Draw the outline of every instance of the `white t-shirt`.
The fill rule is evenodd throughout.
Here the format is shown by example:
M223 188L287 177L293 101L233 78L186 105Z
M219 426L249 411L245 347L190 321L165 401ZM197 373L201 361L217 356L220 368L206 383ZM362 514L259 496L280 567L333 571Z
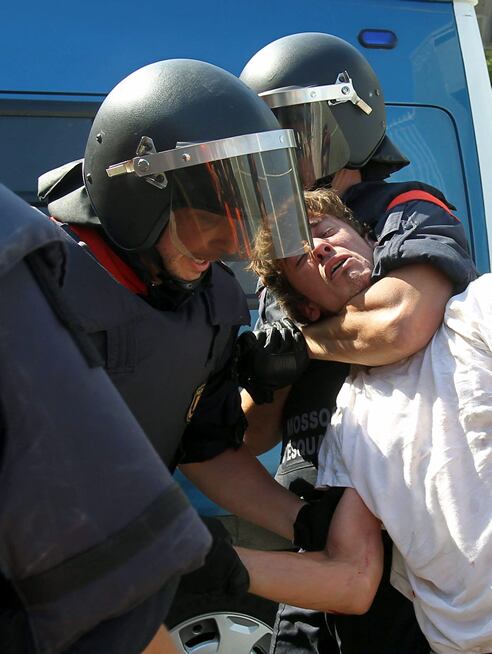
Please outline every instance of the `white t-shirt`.
M393 365L354 369L340 392L335 413L320 450L318 485L354 487L373 514L380 518L395 544L392 583L414 602L417 619L433 650L440 653L492 653L492 277L489 273L471 283L467 290L448 302L443 323L427 347L413 356Z

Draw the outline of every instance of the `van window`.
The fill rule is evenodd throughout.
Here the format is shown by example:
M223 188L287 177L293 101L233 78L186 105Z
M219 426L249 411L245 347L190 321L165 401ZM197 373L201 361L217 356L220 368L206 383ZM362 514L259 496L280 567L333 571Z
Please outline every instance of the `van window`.
M455 124L449 113L436 107L414 106L387 106L388 135L410 161L410 165L390 177L390 181L416 180L428 183L443 192L446 197L456 208L456 214L463 224L471 244L473 245L468 194L463 167L463 160Z
M52 100L12 99L0 100L0 142L2 146L0 154L0 181L31 204L37 204L37 180L40 174L83 156L86 142L99 103Z
M40 174L68 162L82 157L92 121L88 118L23 116L2 116L0 120L0 140L2 147L0 158L0 181L31 204L37 204L37 180Z

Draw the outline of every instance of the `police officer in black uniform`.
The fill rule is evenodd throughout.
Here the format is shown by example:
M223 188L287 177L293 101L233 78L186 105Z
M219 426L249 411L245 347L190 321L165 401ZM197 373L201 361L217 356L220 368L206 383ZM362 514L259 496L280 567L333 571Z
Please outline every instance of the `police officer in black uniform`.
M435 310L436 327L442 318L444 304L450 293L460 291L477 275L467 247L464 229L450 213L451 206L438 190L418 182L390 183L383 180L409 163L387 136L383 93L374 71L359 52L343 40L328 34L309 33L287 36L271 43L254 55L242 72L241 79L257 92L272 109L282 126L295 129L298 139L299 168L304 187L333 186L358 219L370 225L379 244L375 251L374 283L387 276L417 286L427 300L426 310ZM277 481L307 497L314 496L311 487L316 477L317 449L331 415L337 394L348 371L348 362L372 365L386 363L396 347L395 342L383 343L385 329L379 312L377 327L371 332L371 312L367 311L367 336L361 352L350 345L350 322L335 317L304 330L312 348L314 340L322 343L316 352L329 361L312 360L305 375L293 385L290 391L277 393L275 405L256 406L246 397L247 412L250 428L246 438L253 450L258 454L282 437L282 458L277 474ZM284 605L279 609L271 652L276 654L318 652L369 653L427 653L429 648L417 625L411 604L390 586L391 542L386 538L386 562L384 578L372 608L365 616L338 616L334 618ZM414 322L405 326L405 344L393 322L389 331L400 339L397 359L419 350L433 334L422 333L417 310ZM272 295L263 291L260 300L259 326L278 320L284 315ZM325 512L332 510L340 491L334 488L331 507L319 507ZM379 309L391 300L382 288Z
M281 214L276 237L279 253L294 252L309 239L302 199L296 188L294 140L291 131L283 130L263 102L233 75L207 63L188 60L168 60L143 67L119 83L104 101L94 121L83 160L46 174L40 180L40 196L68 233L69 256L65 292L74 299L82 328L90 335L103 360L106 371L167 465L209 459L228 448L240 448L243 423L232 362L237 328L250 322L245 297L231 271L218 259L248 258L258 227Z
M67 255L62 231L0 184L0 292L1 296L0 377L1 400L0 539L0 652L7 653L140 653L158 630L175 591L179 575L201 565L210 546L210 534L148 442L145 435L98 364L97 352L80 331L64 289Z
M170 60L148 65L126 78L111 91L95 117L83 160L50 172L40 179L40 195L66 232L67 259L65 289L73 304L79 327L97 349L105 370L163 460L172 468L177 464L207 495L233 512L291 538L294 521L304 502L275 483L242 443L245 421L241 410L236 369L236 337L239 327L250 322L245 296L231 271L217 260L249 257L259 229L274 227L272 234L278 256L288 256L309 246L310 238L296 165L295 139L291 130L283 130L265 103L235 76L207 63L188 60ZM247 578L224 558L218 560L214 575L226 590L234 587L234 576L237 571L240 589L247 589Z

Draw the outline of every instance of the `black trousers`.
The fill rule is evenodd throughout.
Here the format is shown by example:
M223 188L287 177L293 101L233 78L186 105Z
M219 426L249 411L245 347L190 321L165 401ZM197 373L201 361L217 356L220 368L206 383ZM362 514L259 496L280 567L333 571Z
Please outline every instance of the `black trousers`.
M280 604L275 623L271 645L270 654L429 654L430 648L417 623L412 603L390 585L390 579L392 542L384 531L385 564L382 581L370 610L362 616L347 616L325 614Z

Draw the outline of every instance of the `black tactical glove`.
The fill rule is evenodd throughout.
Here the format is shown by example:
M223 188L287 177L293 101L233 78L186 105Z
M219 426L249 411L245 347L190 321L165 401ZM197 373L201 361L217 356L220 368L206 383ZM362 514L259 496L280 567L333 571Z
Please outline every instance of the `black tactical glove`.
M214 518L202 518L213 538L212 546L202 567L195 571L183 576L180 583L179 592L194 595L207 595L215 597L221 597L225 595L238 596L245 594L249 588L250 580L248 572L233 548L230 534L220 521Z
M297 477L290 481L288 488L291 492L308 502L321 499L325 491L318 489L311 483L305 479L301 477Z
M303 374L309 363L309 358L304 338L301 332L290 319L286 318L265 326L260 330L244 332L238 337L238 375L240 385L246 389L256 404L260 404L273 401L273 391L292 384Z
M334 487L321 493L319 499L313 499L300 509L294 524L294 536L293 543L298 547L308 551L314 551L324 549L330 524L337 505L345 489L343 488Z

